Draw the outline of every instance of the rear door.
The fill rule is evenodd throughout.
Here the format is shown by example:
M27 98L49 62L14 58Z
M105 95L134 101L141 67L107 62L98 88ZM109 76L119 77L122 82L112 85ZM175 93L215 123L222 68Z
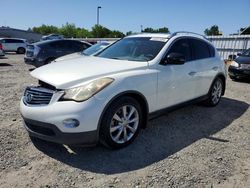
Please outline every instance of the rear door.
M189 40L192 47L192 50L195 68L195 72L194 76L196 84L196 95L198 96L202 96L207 94L209 90L212 81L215 77L219 68L215 59L215 52L212 46L208 43L200 39L192 38L189 39Z

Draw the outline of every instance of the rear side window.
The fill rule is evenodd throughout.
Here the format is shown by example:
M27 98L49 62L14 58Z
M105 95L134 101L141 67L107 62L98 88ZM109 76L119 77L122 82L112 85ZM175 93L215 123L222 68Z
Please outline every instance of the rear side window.
M192 45L193 49L194 58L195 60L198 59L202 59L209 58L210 56L210 51L209 47L207 43L197 39L189 39Z
M24 41L23 40L13 39L5 39L5 42L8 43L24 43Z
M190 61L191 59L191 48L189 43L187 39L181 39L177 41L170 47L170 49L167 54L168 56L171 53L179 53L185 56L186 60L186 61Z
M208 43L208 47L210 52L210 57L215 57L215 50L213 46L209 44Z

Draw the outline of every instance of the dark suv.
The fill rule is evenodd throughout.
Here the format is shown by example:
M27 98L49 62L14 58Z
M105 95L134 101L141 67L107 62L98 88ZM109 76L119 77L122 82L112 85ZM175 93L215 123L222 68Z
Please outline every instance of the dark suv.
M80 52L86 49L92 45L86 42L82 42L74 40L52 40L50 41L45 41L32 44L27 46L26 54L25 55L24 60L26 64L30 64L36 66L34 67L39 67L41 66L49 63L55 59L62 56L73 53L78 52Z

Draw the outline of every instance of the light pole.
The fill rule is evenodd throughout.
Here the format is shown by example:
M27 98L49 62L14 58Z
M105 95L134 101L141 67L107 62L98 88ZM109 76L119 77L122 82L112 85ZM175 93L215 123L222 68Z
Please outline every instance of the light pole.
M99 10L103 7L99 6L97 8L97 25L99 25Z

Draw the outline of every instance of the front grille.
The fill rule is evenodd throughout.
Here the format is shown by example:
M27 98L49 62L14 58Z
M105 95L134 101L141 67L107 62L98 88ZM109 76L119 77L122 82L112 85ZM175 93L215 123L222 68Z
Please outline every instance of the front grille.
M49 104L53 95L53 91L45 88L39 87L29 87L27 88L26 88L23 99L25 104L34 105L45 105Z

